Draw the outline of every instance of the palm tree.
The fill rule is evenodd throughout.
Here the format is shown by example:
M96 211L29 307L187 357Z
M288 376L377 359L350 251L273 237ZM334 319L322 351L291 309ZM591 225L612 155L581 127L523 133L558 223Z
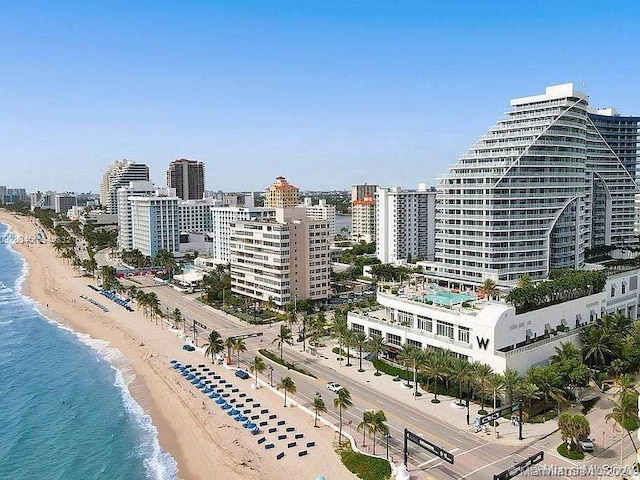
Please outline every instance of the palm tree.
M287 407L287 393L292 394L296 393L297 389L294 382L291 378L287 376L281 379L280 383L277 385L277 389L280 390L282 389L284 392L284 407Z
M224 342L224 347L228 348L227 349L227 358L231 359L231 354L232 350L235 350L236 338L234 337L227 337ZM232 360L229 360L229 364L230 362Z
M344 366L352 366L350 359L351 358L350 351L350 347L354 346L355 338L355 332L348 328L344 331L343 338L343 343L347 350L347 362Z
M202 346L207 348L204 353L205 357L211 355L212 361L215 361L215 356L220 353L224 350L224 344L222 340L221 336L218 331L212 330L208 337L208 342Z
M418 372L424 365L426 358L424 351L420 348L414 347L411 353L410 358L413 368L413 372L414 390L413 394L415 400L416 398L422 394L418 392L418 377L417 379Z
M454 358L451 364L450 370L450 374L457 380L459 388L459 404L462 404L462 387L463 383L469 379L470 372L471 368L471 364L464 358Z
M529 419L532 415L532 406L533 400L537 400L541 398L541 393L539 387L535 384L528 382L521 383L517 391L522 400L527 402Z
M376 437L376 433L379 433L383 435L387 435L389 431L389 427L386 423L386 416L382 410L379 410L374 413L371 431L373 434L373 455L375 455Z
M483 283L481 287L479 288L479 292L484 298L488 298L489 300L494 297L499 296L499 291L497 287L496 281L492 279L486 279Z
M173 270L176 265L176 261L174 255L170 252L164 249L158 251L155 256L154 261L155 264L163 267L168 270L169 279L173 277Z
M292 337L291 330L286 324L280 324L280 331L277 337L271 341L273 343L277 343L277 347L280 351L280 356L283 360L283 348L284 344L292 345Z
M338 339L339 347L339 355L342 359L343 350L342 352L344 334L348 329L346 319L340 309L335 309L333 321L331 328L332 333L332 337Z
M176 307L173 312L174 322L176 326L176 328L179 328L180 324L182 321L182 315L180 309Z
M384 351L385 347L385 342L384 338L380 335L373 335L369 338L366 349L374 355L377 361L380 353ZM380 376L381 374L377 367L378 363L375 361L376 369L375 376Z
M617 396L620 401L626 394L630 392L634 392L637 385L636 381L634 376L630 374L625 374L615 380L614 384L618 387L618 391Z
M315 413L314 427L318 428L317 427L317 422L319 414L320 413L326 413L327 409L322 397L318 396L314 397L313 405Z
M508 368L503 372L504 385L504 389L507 400L509 405L513 404L515 397L515 393L518 385L521 381L521 379L518 371L514 369Z
M362 355L364 347L367 345L367 338L364 332L355 332L353 338L353 345L358 348L359 354L359 367L358 372L362 372L366 371L362 368Z
M486 364L478 362L474 362L472 370L472 373L476 382L480 389L481 401L481 409L484 410L485 392L486 386L487 388L487 383L492 375L494 374L492 367Z
M339 408L339 445L342 441L342 416L343 410L346 410L353 405L350 393L347 389L343 387L338 391L336 396L333 401L334 408Z
M521 288L525 288L531 286L533 283L531 276L527 274L525 274L519 278L517 282L517 287Z
M398 359L399 363L405 367L406 375L406 382L405 386L411 387L409 379L409 369L413 362L413 356L415 348L414 346L407 342L405 342L402 346L400 351L398 355Z
M592 367L595 365L604 365L607 363L607 359L611 357L613 351L611 347L612 343L612 339L608 332L603 328L592 325L585 328L581 335L582 349L585 361Z
M638 395L634 392L629 392L620 398L618 402L613 401L613 407L612 411L605 415L605 421L613 420L625 431L626 431L635 449L635 444L630 432L636 428L639 423L637 401ZM621 443L621 466L622 464L623 457L622 450L622 441Z
M557 363L561 363L575 359L582 360L580 350L575 347L571 342L567 342L565 343L561 343L559 347L555 347L555 353L550 357L550 361L552 364Z
M422 366L422 368L427 379L427 387L429 388L428 382L433 379L434 383L434 396L433 403L439 403L437 396L438 394L438 380L442 380L444 379L446 364L443 356L439 354L425 351L425 360Z
M256 355L253 360L249 366L250 372L254 373L256 378L255 384L256 390L258 387L258 375L263 372L267 368L263 360L260 356Z
M373 424L373 418L375 411L373 410L365 410L363 413L363 419L357 426L357 431L363 430L363 444L362 442L363 447L366 447L365 435L367 431L370 431Z
M241 338L236 338L234 348L237 353L237 363L238 369L240 366L240 355L241 353L246 351L247 349L245 341Z

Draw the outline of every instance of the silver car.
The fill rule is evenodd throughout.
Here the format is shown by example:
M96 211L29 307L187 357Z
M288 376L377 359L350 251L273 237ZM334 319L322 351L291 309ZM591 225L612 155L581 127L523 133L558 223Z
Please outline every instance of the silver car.
M592 452L594 451L594 447L593 440L592 440L588 438L583 438L585 439L581 439L578 441L581 449L585 452Z
M335 382L330 382L327 384L327 388L331 391L335 393L336 393L343 388L339 383Z

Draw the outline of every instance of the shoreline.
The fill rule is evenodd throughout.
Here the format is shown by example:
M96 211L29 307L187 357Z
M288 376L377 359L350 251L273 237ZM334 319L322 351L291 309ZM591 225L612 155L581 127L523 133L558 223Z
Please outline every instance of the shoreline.
M316 434L324 438L316 444L324 444L303 460L290 456L278 461L270 455L236 422L231 423L212 402L206 402L168 367L169 359L210 364L210 360L183 351L175 331L155 325L139 311L128 312L86 287L93 279L79 276L70 265L58 257L50 244L26 243L13 243L12 248L21 255L27 266L27 275L20 288L21 293L35 301L44 316L91 338L105 341L122 355L125 368L133 372L135 379L126 385L129 393L151 419L152 424L157 430L157 436L161 449L171 455L178 464L177 479L207 479L212 478L251 479L273 478L286 479L316 478L318 473L329 474L330 478L356 478L342 464L332 448L332 434L329 428L312 430ZM0 210L0 222L9 225L13 232L26 238L37 233L41 228L34 218ZM266 388L251 392L274 410L281 400ZM299 423L311 423L311 419L299 409L289 408L285 414ZM80 297L81 294L108 306L109 312L105 313ZM221 373L233 380L233 371ZM109 362L121 371L121 366Z

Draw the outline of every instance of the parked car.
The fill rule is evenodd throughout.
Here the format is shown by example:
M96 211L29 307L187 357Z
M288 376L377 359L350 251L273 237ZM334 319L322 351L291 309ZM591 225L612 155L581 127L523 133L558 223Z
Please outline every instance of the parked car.
M593 440L588 438L584 438L579 440L579 444L581 449L585 452L592 452L594 451L594 447Z
M184 344L182 348L183 350L188 351L195 351L195 347L192 345L188 344Z
M336 393L343 388L339 383L335 382L330 382L327 384L327 388L331 391L335 393Z
M235 376L240 378L243 379L247 379L249 378L249 374L244 370L239 369L235 371Z

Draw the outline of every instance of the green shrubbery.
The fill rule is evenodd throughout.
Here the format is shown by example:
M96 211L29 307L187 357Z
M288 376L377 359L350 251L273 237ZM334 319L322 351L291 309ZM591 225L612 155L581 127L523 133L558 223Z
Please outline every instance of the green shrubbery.
M277 363L290 369L311 377L313 378L317 378L315 375L303 368L299 367L294 364L282 359L278 356L271 352L267 349L260 349L259 353L273 361Z
M574 444L570 450L567 443L563 443L557 447L557 452L564 457L573 460L580 460L584 459L584 453L577 449L577 448Z
M373 457L360 453L354 452L351 448L349 444L345 445L339 451L343 464L353 473L363 480L385 480L390 478L391 474L391 468L389 462L383 459Z

